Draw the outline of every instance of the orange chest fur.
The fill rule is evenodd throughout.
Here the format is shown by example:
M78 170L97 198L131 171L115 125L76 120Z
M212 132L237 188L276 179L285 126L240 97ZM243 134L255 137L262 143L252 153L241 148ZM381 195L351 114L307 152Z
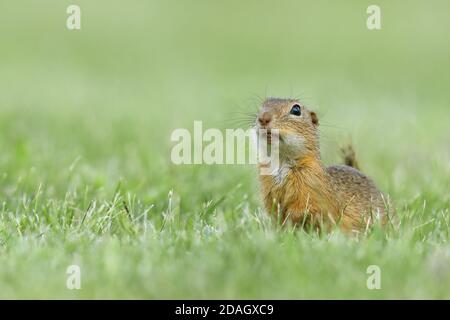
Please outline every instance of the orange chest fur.
M275 210L302 212L308 211L313 212L318 210L318 200L319 196L316 191L316 189L321 187L314 181L305 181L305 177L295 171L292 171L281 167L280 170L271 176L261 176L261 187L266 209L270 211L277 211Z
M281 167L273 176L261 176L261 190L265 205L267 211L272 212L288 213L295 216L301 216L305 211L313 214L328 213L335 215L339 211L337 200L332 190L327 182L327 180L320 167L305 167L302 170L285 168Z

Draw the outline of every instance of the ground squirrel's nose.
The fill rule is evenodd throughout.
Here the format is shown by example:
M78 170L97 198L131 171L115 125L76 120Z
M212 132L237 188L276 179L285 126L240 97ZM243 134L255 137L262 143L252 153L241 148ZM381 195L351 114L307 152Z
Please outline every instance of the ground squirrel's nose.
M267 126L270 122L272 119L272 117L270 113L269 112L265 112L258 116L258 122L259 122L261 126Z

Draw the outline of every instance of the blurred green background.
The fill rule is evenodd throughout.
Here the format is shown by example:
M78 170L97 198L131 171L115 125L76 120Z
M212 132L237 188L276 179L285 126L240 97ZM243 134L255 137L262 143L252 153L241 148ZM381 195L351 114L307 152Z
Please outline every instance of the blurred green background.
M0 297L110 297L277 298L344 297L411 298L450 297L448 269L438 280L431 278L429 267L450 262L448 241L449 165L450 3L446 1L247 1L46 1L1 1L0 6L0 196L2 207L0 219ZM394 200L404 221L399 232L386 236L378 234L361 243L341 237L334 245L325 239L280 232L253 224L248 212L260 212L255 172L251 166L174 166L170 161L170 133L178 127L192 128L194 120L204 120L204 127L230 128L236 126L243 112L251 112L267 96L297 97L320 115L323 160L327 163L339 161L338 148L352 138L363 168ZM365 289L365 266L374 261L392 267L390 286L376 293ZM83 291L70 291L65 288L65 267L77 260L87 271ZM370 31L366 28L367 8L371 3L381 6L382 30ZM181 217L179 223L168 231L162 227L170 190L174 190L174 215ZM81 30L66 29L66 7L74 3L81 7ZM121 202L126 201L135 220L126 223L110 212L122 212ZM334 265L352 272L330 278ZM152 235L142 235L147 222L155 227ZM89 212L90 202L98 204Z

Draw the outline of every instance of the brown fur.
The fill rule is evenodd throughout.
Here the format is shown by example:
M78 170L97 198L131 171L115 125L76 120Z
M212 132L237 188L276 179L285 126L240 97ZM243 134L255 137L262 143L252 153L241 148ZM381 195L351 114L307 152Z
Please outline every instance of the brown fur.
M264 122L257 123L257 128L278 129L280 134L280 169L272 175L260 175L261 193L266 210L280 218L283 223L290 220L294 225L309 226L319 228L323 226L330 227L337 224L343 231L360 231L371 225L377 220L385 223L385 202L382 194L371 179L356 169L357 163L352 148L346 163L353 165L355 168L345 165L340 165L325 167L320 158L319 136L317 115L303 106L298 100L284 99L268 99L263 103L258 117L264 116ZM291 107L296 104L300 105L302 111L300 116L290 114ZM266 118L270 118L270 122L266 125Z
M354 168L360 170L360 167L358 161L357 161L355 152L351 144L347 145L349 146L343 147L341 148L341 152L344 160L344 164L346 165Z

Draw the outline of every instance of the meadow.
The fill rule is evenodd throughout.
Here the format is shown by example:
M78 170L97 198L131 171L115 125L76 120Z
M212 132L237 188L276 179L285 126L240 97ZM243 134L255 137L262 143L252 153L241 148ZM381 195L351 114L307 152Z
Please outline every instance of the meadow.
M206 1L75 1L81 7L81 30L66 29L68 1L3 1L0 5L0 287L0 298L77 299L247 298L264 299L450 299L450 194L450 86L450 4L445 1L376 1L382 10L382 30L368 30L366 25L368 1ZM296 97L320 115L322 157L326 164L340 163L339 148L352 139L361 166L394 201L399 220L397 225L353 237L336 232L320 235L277 226L262 210L254 165L175 165L170 161L171 132L178 128L192 129L194 120L203 121L203 126L222 129L241 127L247 122L242 113L253 112L267 96ZM81 290L68 290L66 283L69 265L81 267ZM366 285L369 265L379 265L381 272L381 289L369 290Z

